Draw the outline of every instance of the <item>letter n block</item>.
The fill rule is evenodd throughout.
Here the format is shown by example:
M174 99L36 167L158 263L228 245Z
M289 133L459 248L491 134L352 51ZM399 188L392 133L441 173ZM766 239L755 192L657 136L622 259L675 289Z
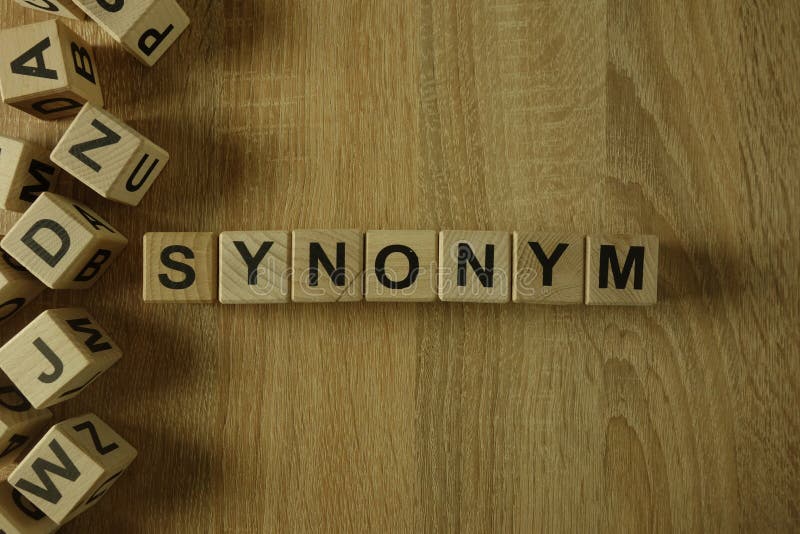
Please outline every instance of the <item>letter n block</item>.
M544 232L513 232L513 270L512 299L516 303L551 304L560 305L584 303L585 261L585 236L579 234Z
M17 27L0 31L0 88L4 102L42 119L53 120L77 114L83 104L88 101L100 106L104 104L98 77L97 66L92 50L78 35L57 20Z
M0 368L12 381L33 407L39 409L57 404L75 396L120 359L122 352L105 331L85 310L77 308L46 310L3 346L0 350Z
M301 303L318 302L355 302L363 299L363 246L364 236L362 232L355 230L300 230L293 232L292 253L292 301Z
M0 323L9 318L40 294L45 287L5 252L0 251Z
M507 232L450 230L441 232L439 242L439 293L441 300L453 302L503 303L510 301L511 279L511 234Z
M433 230L402 230L398 231L384 230L369 230L366 235L365 300L372 302L431 302L438 299L437 290L438 283L437 272L437 249L438 233Z
M15 0L15 2L24 7L45 13L50 15L59 16L70 19L77 20L85 20L85 14L70 0Z
M59 172L58 168L54 166L50 159L48 150L32 143L13 138L0 136L0 207L10 211L23 212L33 203L40 193L54 190Z
M212 233L146 233L144 237L143 247L144 255L143 298L146 303L214 303L217 298L217 281L218 269L217 254L218 244L216 234Z
M659 244L657 236L647 235L613 236L608 235L591 235L587 237L586 254L586 305L650 305L657 303L657 287Z
M52 152L51 157L55 163L103 197L126 204L137 206L168 162L169 156L167 152L128 126L122 121L97 106L87 103L72 123Z
M243 231L239 232L223 232L219 238L219 301L224 304L286 303L290 301L289 284L290 274L289 251L289 233L284 231Z
M25 457L8 478L9 483L57 524L62 525L96 504L135 459L137 452L131 445L93 413L63 421L53 426Z
M52 289L84 289L92 286L127 245L127 239L92 210L86 206L52 193L43 193L22 216L1 242L0 246L32 274Z
M26 445L33 439L38 438L45 425L52 418L52 413L46 409L34 409L30 403L4 374L0 373L0 467L8 465L20 457Z
M6 481L1 481L0 486L0 532L11 534L50 534L57 530L58 526L18 491Z

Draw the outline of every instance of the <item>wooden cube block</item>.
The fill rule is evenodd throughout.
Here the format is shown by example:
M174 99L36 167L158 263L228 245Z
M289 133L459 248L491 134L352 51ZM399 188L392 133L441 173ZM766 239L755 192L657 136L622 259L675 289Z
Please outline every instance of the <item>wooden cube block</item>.
M217 253L218 244L216 234L212 233L146 233L144 237L143 253L144 257L144 273L143 298L145 302L156 303L214 303L217 298L217 276L218 272Z
M38 438L45 425L52 417L52 413L46 409L34 409L30 403L6 375L0 373L0 467L8 465L17 459L31 440Z
M432 230L428 231L402 230L395 231L369 230L366 235L365 299L371 302L432 302L438 299L437 254L438 233Z
M582 304L584 300L584 288L585 236L576 234L547 232L513 232L513 271L512 294L513 301L519 303L554 304Z
M285 303L290 301L289 284L290 275L289 252L289 232L281 231L243 231L239 232L223 232L219 238L219 301L225 304Z
M3 239L0 246L32 274L49 287L55 289L84 289L92 286L127 245L127 239L87 206L50 192L42 194L22 216Z
M52 152L51 157L54 162L103 197L133 206L137 206L169 161L168 153L109 113L87 102Z
M40 193L47 191L52 191L55 187L60 170L52 164L48 150L32 143L9 137L0 136L0 207L10 211L23 212L33 203Z
M657 303L657 285L659 242L657 236L645 235L613 236L608 235L591 235L587 237L586 252L586 305L650 305Z
M74 0L93 19L145 65L153 66L179 37L188 26L191 21L175 0L141 0L136 2L119 0L110 1L92 0Z
M75 20L85 20L85 15L82 10L77 7L71 0L15 0L16 3L24 7L42 12L48 14Z
M98 77L97 64L92 50L84 40L67 27L56 20L44 22L7 29L0 32L0 88L4 102L42 119L53 120L77 114L83 104L88 101L99 106L104 104Z
M441 232L439 240L439 294L442 301L456 302L505 303L510 300L511 270L511 234L507 232L450 230Z
M17 490L4 480L0 484L0 532L8 534L49 534L58 530L58 525L51 520Z
M313 302L353 302L362 300L363 257L363 233L356 230L299 230L292 233L292 301L304 303Z
M62 525L97 503L100 499L120 477L136 457L137 452L131 445L93 413L60 422L51 428L9 476L8 481L31 502L55 522Z
M4 251L0 251L0 323L16 314L19 310L39 295L45 287Z
M0 349L0 368L11 380L32 406L38 409L54 405L74 397L121 358L122 352L105 331L85 310L78 308L46 310Z

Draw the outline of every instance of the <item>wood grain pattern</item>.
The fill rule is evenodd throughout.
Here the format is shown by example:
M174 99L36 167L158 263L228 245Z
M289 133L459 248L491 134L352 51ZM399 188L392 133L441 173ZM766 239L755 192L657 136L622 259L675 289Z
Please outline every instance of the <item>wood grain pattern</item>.
M95 411L140 451L140 459L97 507L66 527L64 532L433 531L788 531L800 529L800 405L799 264L800 140L800 13L795 2L759 2L755 0L399 1L182 0L193 24L153 69L144 68L93 24L73 24L95 48L108 109L169 151L173 160L138 209L110 204L69 179L59 189L89 202L131 238L130 248L91 292L48 293L0 328L7 338L44 307L84 305L107 328L127 356L79 397L53 409L58 416ZM145 231L252 230L305 227L511 230L548 227L581 233L652 234L660 237L659 304L645 309L461 304L382 304L258 306L144 306L141 300L141 236ZM6 106L0 110L1 132L52 147L69 122L43 123ZM29 23L44 17L0 0L0 27Z

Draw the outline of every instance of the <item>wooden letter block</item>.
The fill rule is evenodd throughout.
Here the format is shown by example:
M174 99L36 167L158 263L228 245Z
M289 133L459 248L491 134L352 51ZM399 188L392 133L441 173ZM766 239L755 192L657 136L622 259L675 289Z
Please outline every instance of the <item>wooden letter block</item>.
M440 232L439 245L439 293L441 300L453 302L503 303L510 301L511 269L511 234L506 232L449 230Z
M127 239L88 207L53 193L43 193L22 216L1 242L0 246L32 274L52 289L82 289L90 287L96 282L127 244Z
M59 171L50 160L49 151L40 146L17 139L0 136L0 207L10 211L23 212L33 203L40 193L53 190L56 184Z
M290 267L289 260L289 232L281 231L244 231L240 232L222 232L219 239L219 301L225 304L285 303L290 301L289 284Z
M131 445L94 414L90 414L63 421L53 426L9 476L8 482L55 522L62 525L97 503L135 459L137 452Z
M389 231L369 230L366 235L365 300L372 302L431 302L437 300L437 245L438 233L434 231L415 231L409 230Z
M38 409L54 405L74 397L121 358L122 352L105 331L85 310L77 308L46 310L0 349L0 367L30 403Z
M92 49L71 30L55 20L0 31L0 88L4 102L42 119L51 120L75 115L86 101L100 106L104 103L98 77L97 66Z
M82 10L77 7L71 0L15 0L15 2L24 7L46 13L46 14L53 15L75 20L85 20L85 15Z
M37 438L47 422L51 419L52 413L46 409L38 410L34 408L11 381L4 375L0 373L0 467L8 465L13 462L19 457L30 440Z
M53 151L51 157L54 162L103 197L133 206L137 206L168 162L168 153L112 115L97 106L87 103L70 126Z
M49 534L57 530L58 526L18 491L6 481L1 481L0 486L0 532L11 534Z
M39 295L45 287L4 251L0 251L0 323L16 314L19 310Z
M144 237L144 273L143 298L146 303L216 303L218 266L217 253L218 243L215 233L146 233Z
M586 252L586 305L650 305L657 303L657 285L659 244L657 236L645 235L619 236L602 235L591 235L587 237Z
M362 300L363 268L363 233L357 230L299 230L292 233L292 301L301 303L342 302L353 302Z
M512 293L513 301L519 303L554 304L582 304L584 300L584 288L585 236L576 234L545 232L513 232L513 274Z
M153 66L179 37L191 21L175 0L144 0L123 2L123 0L74 0L83 10L140 61L148 66Z

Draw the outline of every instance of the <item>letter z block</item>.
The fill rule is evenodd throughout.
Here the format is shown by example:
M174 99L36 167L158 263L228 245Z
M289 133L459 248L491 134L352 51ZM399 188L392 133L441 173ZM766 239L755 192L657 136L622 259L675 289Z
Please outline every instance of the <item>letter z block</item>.
M239 232L223 232L219 238L219 300L224 304L285 303L290 301L289 284L290 277L289 250L289 233L284 231L243 231Z
M584 290L585 236L577 234L545 232L513 232L513 270L512 299L516 303L551 304L557 305L582 304L584 300Z
M292 301L304 303L313 302L355 302L363 299L363 249L364 233L354 230L301 230L293 232L292 253Z
M52 413L46 409L38 410L34 408L11 381L4 374L0 373L0 468L8 465L20 457L26 445L33 439L38 438L45 425L52 418Z
M0 31L0 88L4 102L42 119L52 120L75 115L87 100L99 106L104 105L94 54L89 46L71 30L56 20L45 22L18 27Z
M105 331L85 310L77 308L46 310L0 349L0 367L34 408L39 409L57 404L75 396L120 359L122 352Z
M75 20L85 20L85 14L70 0L15 0L16 3L24 7L48 14Z
M438 234L435 230L426 231L402 230L398 231L384 230L369 230L366 235L365 299L371 302L431 302L438 299L437 290L438 283L437 272L437 248Z
M52 193L43 193L22 216L1 242L0 246L32 274L52 289L84 289L92 286L127 245L127 239L87 206Z
M506 232L469 231L453 230L441 232L439 242L439 293L441 300L455 302L504 303L510 301L511 269L511 234Z
M53 426L25 457L8 478L9 483L57 524L62 525L96 504L100 499L120 477L136 457L137 452L131 445L93 413L63 421Z
M218 244L216 234L212 233L148 233L144 235L143 252L144 265L143 301L150 303L214 303L217 298L217 279L218 271L217 254Z
M659 243L657 236L646 235L612 236L608 235L591 235L587 237L586 254L586 305L651 305L657 303L657 290Z
M5 252L0 251L0 323L9 318L40 294L45 287Z
M133 206L138 205L168 162L168 153L112 115L100 108L87 103L75 119L52 152L51 157L55 163L103 197Z
M48 150L32 143L8 137L0 136L0 207L10 211L23 212L33 203L40 193L53 190L60 170L50 161Z
M9 534L50 534L57 530L58 526L18 491L6 481L1 481L0 486L0 531Z

